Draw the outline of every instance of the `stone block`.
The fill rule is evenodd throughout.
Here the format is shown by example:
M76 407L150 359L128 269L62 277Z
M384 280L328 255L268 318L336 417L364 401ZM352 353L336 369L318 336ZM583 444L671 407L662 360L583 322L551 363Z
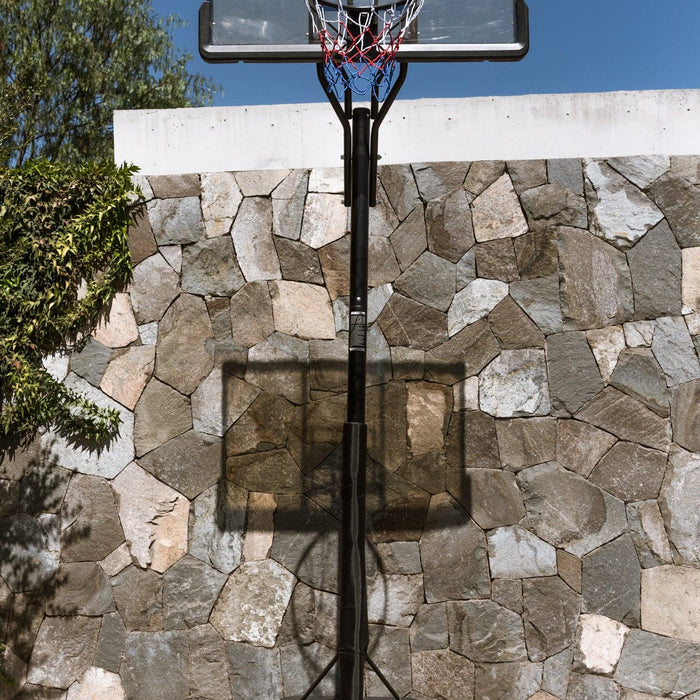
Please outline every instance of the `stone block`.
M226 236L230 231L232 223L239 209L243 196L233 174L228 172L201 173L201 205L207 238L211 239L222 236Z
M608 159L607 163L638 187L645 189L657 179L667 172L671 166L671 160L668 156L660 155L650 155L646 156L617 157Z
M89 700L96 697L102 698L105 700L125 700L125 695L121 680L117 673L107 671L101 668L93 666L86 671L82 678L71 685L65 700Z
M113 595L124 626L129 631L157 631L163 629L163 610L162 577L149 569L141 569L136 566L130 566L112 579Z
M478 278L469 284L455 295L447 311L448 327L448 332L451 337L467 326L488 315L508 293L508 285L498 280L490 280Z
M198 197L200 194L200 177L195 172L194 174L150 176L148 179L152 195L160 199L190 197Z
M75 562L62 564L56 574L56 578L47 603L47 614L52 615L82 615L96 617L115 610L114 602L108 579L106 575L98 564L91 562Z
M570 678L566 696L567 700L602 700L613 699L617 700L618 696L618 688L614 682L610 679L595 675L588 675L572 673Z
M682 317L664 317L657 320L651 347L655 357L666 375L666 380L669 387L700 378L700 363L687 327Z
M279 649L272 649L241 643L226 643L226 652L228 663L231 690L237 700L259 700L263 698L277 698L283 696L282 675Z
M234 456L226 459L226 473L229 480L244 489L257 492L267 492L277 494L287 494L300 493L302 489L302 473L290 454L286 449L279 449Z
M298 241L300 237L309 175L307 170L293 170L290 174L273 192L272 196L273 218L273 233L279 237L291 240Z
M512 239L497 239L478 244L474 247L477 273L480 278L494 279L509 282L519 279L519 273Z
M673 391L671 407L674 441L692 452L700 453L700 379L677 385Z
M491 599L495 602L519 614L523 613L523 595L522 580L518 579L496 579L492 581L492 590Z
M190 697L205 699L230 700L232 696L228 673L228 667L224 642L211 625L205 624L193 628L188 632L189 652L189 685Z
M424 596L423 585L423 573L408 575L395 574L379 575L368 585L368 608L369 622L399 627L409 627L423 601Z
M559 226L569 226L581 229L587 228L588 221L585 198L558 184L546 184L529 190L521 195L521 200L530 230L540 232L550 231Z
M464 189L473 196L478 196L488 187L501 177L505 170L505 161L477 161L472 163L464 183Z
M582 614L579 619L579 624L576 637L575 660L575 668L593 673L608 674L613 672L618 663L626 636L629 631L628 627L617 621L605 616L592 614Z
M378 318L377 322L389 344L405 346L421 350L428 350L447 340L447 316L437 310L398 294L394 293Z
M233 341L236 345L249 348L267 339L274 331L271 300L266 281L248 283L231 298L230 309Z
M390 236L390 242L392 246L401 270L405 270L427 249L428 245L424 206L418 205L414 209Z
M656 500L650 500L627 505L627 514L630 532L637 551L638 557L643 568L653 567L673 562L673 556L661 513Z
M298 282L284 281L271 283L270 290L275 330L282 333L307 339L312 338L335 339L335 323L328 293L323 287Z
M397 291L415 300L444 312L449 308L455 293L456 277L456 265L430 252L426 251L401 274L395 282L394 287Z
M414 208L421 203L420 197L410 165L390 165L379 167L379 179L399 219L403 221Z
M428 696L438 696L448 700L472 700L473 696L474 666L468 659L447 649L417 652L412 654L412 667L413 689Z
M526 530L516 526L509 526L490 530L487 534L490 570L492 578L507 579L518 579L543 576L552 576L557 574L556 555L555 548Z
M370 235L368 246L369 249L368 256L372 262L369 266L368 275L368 283L370 287L376 287L394 282L401 272L394 251L388 238L376 235Z
M409 445L413 455L418 455L434 452L439 452L443 449L446 436L451 405L451 393L448 388L431 383L423 382L412 382L407 385L408 397L406 409Z
M468 195L463 189L457 189L429 203L425 210L425 221L428 248L432 253L456 264L468 251L475 243L473 224ZM419 238L413 238L414 244L418 243Z
M475 677L475 698L491 699L504 698L511 700L531 700L535 695L541 684L542 672L542 664L525 661L490 664L481 663L476 666Z
M344 236L347 232L348 216L342 195L323 193L309 193L306 199L300 237L301 242L314 249L318 249Z
M70 370L75 374L83 378L94 386L99 387L99 386L112 354L112 349L100 343L94 339L90 339L79 353L73 354L70 359Z
M588 198L592 232L623 250L632 246L665 216L654 203L639 189L605 163L597 160L589 160L585 162L586 192Z
M167 385L153 378L146 387L135 409L134 415L135 419L134 435L136 454L141 456L188 430L192 428L192 419L190 401L184 396Z
M437 198L463 185L465 179L470 166L470 162L437 162L433 163L415 163L411 166L421 198L426 202Z
M103 616L100 632L97 643L93 665L114 673L118 673L121 665L125 648L126 630L119 613L115 612Z
M412 653L418 652L448 648L448 632L447 611L445 602L436 604L423 604L417 611L410 629L410 640Z
M546 161L548 180L550 184L556 184L570 190L574 193L582 196L584 192L583 172L581 160L572 158L566 159L550 159Z
M318 252L304 243L279 237L275 237L274 241L279 257L282 276L285 280L321 285L323 284L323 277Z
M122 348L139 339L138 330L130 300L129 295L125 293L116 293L112 299L107 316L100 321L93 333L93 338L103 345L112 348Z
M471 204L475 238L479 243L499 238L514 238L528 232L528 226L510 177L504 174L477 196Z
M201 209L199 195L174 198L153 200L147 203L149 219L158 246L191 243L205 238L206 232Z
M616 367L610 379L611 385L643 403L664 418L669 415L669 391L663 371L656 360L651 350L644 348L631 348L621 353Z
M395 628L370 625L370 643L369 648L373 650L372 658L376 665L380 668L391 685L402 698L411 691L411 659L408 630ZM365 665L365 686L369 697L378 696L386 692L385 686L371 669Z
M684 306L695 311L700 311L700 247L684 248L682 254L682 302Z
M513 240L519 272L521 279L533 279L558 274L558 250L555 233L548 231L536 231L528 233Z
M547 183L547 162L544 160L511 160L506 163L507 169L516 191L519 195L527 190L541 185Z
M509 288L510 294L527 315L534 321L544 334L559 333L563 330L562 308L560 298L559 277L557 273L548 276L531 279L525 279L511 283Z
M297 642L280 648L280 663L282 671L282 680L284 687L284 697L300 697L305 693L327 665L333 659L333 649L316 642L303 646ZM334 691L337 674L329 673L321 682L314 692L318 697L331 697Z
M700 608L698 604L700 597L700 569L668 565L645 569L642 573L641 588L641 625L642 629L659 634L700 644Z
M620 355L626 348L626 344L623 327L621 326L611 326L604 328L590 330L586 332L586 337L598 365L603 381L608 384L613 371L616 367Z
M142 204L134 210L128 232L128 245L131 256L132 264L137 265L143 260L157 252L157 247L145 204Z
M271 200L258 197L250 197L243 200L232 227L231 234L237 260L246 282L276 279L281 279L281 273L277 254L272 237L272 207Z
M529 348L544 348L544 334L511 297L507 296L489 313L488 318L491 329L498 341L501 348L507 350Z
M459 470L467 468L480 468L499 469L501 465L499 459L499 449L497 440L496 423L492 417L485 413L478 411L467 411L459 414L453 414L451 418L448 436L447 458L450 469Z
M480 468L476 469L467 469L462 471L450 470L447 475L447 489L465 509L482 529L487 529L514 524L520 521L524 513L522 497L516 483L515 476L510 472L500 469L495 470Z
M186 293L203 295L231 296L243 286L245 282L234 253L232 241L227 235L195 243L184 248L182 255L182 288Z
M665 216L681 248L694 247L700 245L700 190L695 186L682 178L669 173L656 180L649 190L650 195Z
M516 471L533 465L555 460L557 423L554 419L547 417L540 418L518 418L495 422L498 441L498 448L502 465L507 468Z

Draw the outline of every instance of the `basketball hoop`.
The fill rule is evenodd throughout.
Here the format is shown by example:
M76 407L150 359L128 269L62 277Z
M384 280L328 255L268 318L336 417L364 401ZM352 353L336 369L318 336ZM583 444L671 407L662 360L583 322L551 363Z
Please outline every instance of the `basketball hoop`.
M398 50L410 27L423 5L424 0L394 0L380 4L369 0L363 0L355 4L350 0L305 0L314 25L313 29L320 42L323 54L323 67L329 86L341 100L342 94L348 89L357 95L368 95L377 100L383 100L392 86Z

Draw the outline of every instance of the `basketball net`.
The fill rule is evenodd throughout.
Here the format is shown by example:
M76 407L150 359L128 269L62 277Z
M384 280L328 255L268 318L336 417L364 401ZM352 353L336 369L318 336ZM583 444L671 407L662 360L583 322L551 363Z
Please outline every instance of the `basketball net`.
M341 100L346 88L358 95L366 95L382 101L392 86L398 50L410 26L423 6L424 0L396 0L381 3L365 0L356 4L349 0L305 0L312 19L314 32L320 41L323 56L324 72L330 87Z

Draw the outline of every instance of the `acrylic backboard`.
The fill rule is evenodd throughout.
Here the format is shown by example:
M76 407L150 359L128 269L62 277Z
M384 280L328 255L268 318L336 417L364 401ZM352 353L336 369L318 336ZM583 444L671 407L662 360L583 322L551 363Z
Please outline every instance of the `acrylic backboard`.
M453 61L518 60L528 51L528 9L524 0L425 0L424 6L399 51L398 60L404 62ZM200 55L208 62L318 62L322 60L321 48L311 29L309 14L304 0L208 0L200 7L199 24ZM363 0L355 0L356 5L361 5Z

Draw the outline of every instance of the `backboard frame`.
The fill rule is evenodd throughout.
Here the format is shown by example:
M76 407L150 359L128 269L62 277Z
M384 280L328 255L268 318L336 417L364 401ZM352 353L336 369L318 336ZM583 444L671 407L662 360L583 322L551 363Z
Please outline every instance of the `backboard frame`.
M402 63L419 62L472 62L495 61L516 61L522 59L529 51L529 25L528 8L525 0L515 0L516 21L515 41L510 43L435 44L403 42L398 52L397 61ZM307 44L226 45L213 43L211 28L211 0L205 0L199 11L199 52L204 61L211 63L235 63L240 62L263 63L320 63L323 59L320 44L312 41ZM311 36L311 20L308 30Z

